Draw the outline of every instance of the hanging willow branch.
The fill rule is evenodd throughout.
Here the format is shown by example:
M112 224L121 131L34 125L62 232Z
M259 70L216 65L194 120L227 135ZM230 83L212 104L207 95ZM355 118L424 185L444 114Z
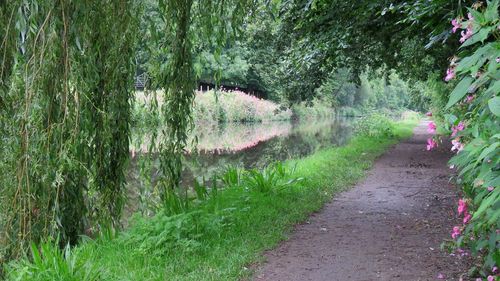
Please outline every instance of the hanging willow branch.
M0 203L0 260L17 257L26 252L31 241L37 242L48 237L58 238L61 244L76 243L80 234L98 230L102 226L116 227L124 201L125 170L128 157L130 110L130 101L133 91L134 56L137 26L135 1L129 0L88 1L48 0L44 1L13 1L0 6L2 39L0 101L3 106L0 114L2 139L0 167L7 176L0 179L1 192Z
M205 0L160 0L159 5L163 18L166 38L171 38L168 55L160 54L152 64L156 67L151 72L156 74L155 88L163 89L161 112L164 122L164 128L159 136L160 142L158 149L160 153L160 173L157 185L164 208L172 214L188 209L186 190L182 191L180 187L182 168L182 159L188 141L189 135L193 131L192 109L196 86L196 77L193 65L195 45L215 47L215 53L220 54L222 49L235 33L233 26L239 26L249 11L252 1L222 0L217 1ZM166 68L161 61L161 57L167 57Z
M61 244L76 243L80 234L97 231L104 227L116 227L124 204L125 169L129 158L130 110L133 94L134 63L140 8L135 0L19 0L0 2L0 79L0 132L2 137L0 167L4 175L0 179L0 261L20 256L27 251L29 242L58 237ZM162 59L151 63L159 66L154 73L155 86L164 90L162 110L165 128L159 136L160 174L157 185L166 208L179 211L187 208L187 200L181 199L179 190L182 168L182 157L193 125L191 114L196 78L193 68L194 45L216 46L216 54L220 52L248 11L250 0L158 0L164 23L164 36L168 43L158 50Z

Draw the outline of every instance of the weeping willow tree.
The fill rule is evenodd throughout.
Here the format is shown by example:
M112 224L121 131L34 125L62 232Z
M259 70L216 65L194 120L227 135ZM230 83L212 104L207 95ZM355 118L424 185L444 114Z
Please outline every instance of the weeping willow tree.
M61 244L76 243L79 235L106 226L116 226L124 200L124 169L128 159L130 108L130 102L133 91L134 58L136 31L136 3L128 0L101 1L39 0L0 1L2 55L0 73L1 130L2 136L0 168L4 174L0 181L1 194L0 227L1 247L0 260L14 258L24 253L32 241L36 242L48 237L58 238Z
M0 182L0 262L20 256L27 251L30 243L50 238L57 239L61 245L76 243L80 234L98 231L105 227L117 228L124 201L125 171L129 156L130 123L138 29L140 25L141 1L125 0L18 0L14 1L0 1L0 130L2 141L0 145L0 169L3 173ZM213 45L217 54L245 18L252 1L224 0L159 0L158 4L164 25L160 33L170 40L161 48L168 58L165 64L152 60L154 86L164 89L163 105L155 110L164 114L165 129L159 134L160 175L156 185L164 206L171 209L186 205L179 192L182 155L192 128L191 109L193 102L196 76L193 65L193 53L201 43Z
M192 110L195 94L197 74L194 65L194 53L208 47L212 49L218 59L222 50L238 33L238 29L252 10L255 2L247 0L160 0L158 4L163 23L163 33L168 40L165 46L153 56L153 60L150 64L153 75L153 89L161 89L162 96L156 97L157 92L153 92L154 100L163 100L160 109L157 103L153 103L151 109L163 117L162 131L158 135L153 134L150 151L159 151L159 178L153 187L160 198L160 207L170 213L176 213L184 211L188 208L186 189L180 187L182 167L182 159L191 133L193 129ZM163 64L162 57L168 57L167 61ZM220 74L214 80L220 78ZM151 174L150 170L145 174Z

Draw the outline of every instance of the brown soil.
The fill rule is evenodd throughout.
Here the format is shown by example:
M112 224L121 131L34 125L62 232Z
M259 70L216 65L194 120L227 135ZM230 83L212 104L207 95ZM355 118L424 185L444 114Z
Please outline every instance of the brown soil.
M365 180L350 190L340 194L319 213L315 214L304 224L297 226L290 239L265 255L267 262L255 271L255 280L294 281L376 280L439 280L437 275L442 274L445 278L441 280L459 280L468 261L440 250L441 243L449 238L452 226L460 223L456 215L457 190L449 182L451 172L446 163L450 156L448 147L443 145L433 152L424 151L427 137L426 122L422 122L414 131L413 137L396 145L377 161Z

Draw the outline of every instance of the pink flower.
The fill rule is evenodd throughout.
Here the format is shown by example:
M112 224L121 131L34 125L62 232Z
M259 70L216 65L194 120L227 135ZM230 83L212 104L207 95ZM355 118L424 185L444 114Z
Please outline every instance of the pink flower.
M490 274L487 278L487 281L495 281L495 277L491 275Z
M454 68L448 68L444 80L447 82L455 78L455 73Z
M454 137L456 136L459 131L463 131L465 128L465 124L462 122L458 122L460 123L456 126L452 126L452 132L451 136Z
M451 21L453 27L452 32L455 33L456 33L457 30L461 28L461 25L459 20L457 19L453 19L452 22Z
M430 111L425 114L427 117L432 117L432 115L433 117L432 112L430 112Z
M454 227L453 228L452 235L451 235L453 239L456 239L461 233L460 227L456 226Z
M496 274L497 272L498 274L498 267L494 266L492 269L492 272Z
M459 199L458 208L458 214L461 215L462 213L466 213L467 211L467 204L465 200L463 199Z
M427 128L428 133L433 134L436 132L436 127L435 123L431 121L432 122L428 123L428 130Z
M473 33L472 26L473 25L469 24L466 30L461 32L461 37L459 41L461 43L463 43L471 37L472 37Z
M495 188L496 187L490 186L486 189L490 192L492 192Z
M435 148L436 146L437 148L437 143L435 142L433 138L429 138L427 141L427 151L429 151Z
M444 274L440 273L439 273L437 277L437 279L445 279L446 278Z
M469 21L474 21L474 18L470 12L469 11L468 16Z
M497 63L500 63L500 57L497 57L496 60Z
M453 147L452 145L451 151L455 151L456 149L457 153L463 150L464 146L461 142L460 144L459 138L452 140L452 143Z
M470 213L466 210L464 214L463 223L466 224L470 221L472 217Z
M471 103L474 99L475 98L474 95L468 95L466 99L467 104L468 103Z

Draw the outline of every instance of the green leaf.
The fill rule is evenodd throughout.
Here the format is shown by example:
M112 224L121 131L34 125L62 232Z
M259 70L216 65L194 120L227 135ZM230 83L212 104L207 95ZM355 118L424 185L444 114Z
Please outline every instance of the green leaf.
M449 100L446 106L446 109L448 109L462 99L467 93L469 88L474 80L472 77L468 76L461 80L452 92L450 96Z
M492 84L490 84L490 86L486 92L487 94L491 94L498 93L500 92L500 80Z
M490 33L494 27L486 27L482 28L470 38L462 44L461 48L469 46L474 44L478 42L484 42L488 37Z
M500 116L500 97L495 97L491 99L490 99L488 103L488 104L490 111L498 117Z
M499 0L493 0L492 2L488 1L487 7L485 12L484 14L486 21L490 21L491 22L497 20L499 17L498 8L499 10Z
M474 67L477 68L481 67L484 62L487 58L483 58L491 51L495 51L492 43L490 43L475 51L472 55L464 58L460 61L456 69L457 73L468 70L469 69ZM482 59L483 59L482 63L478 65L478 62Z
M494 142L496 143L491 144L488 148L484 149L480 155L477 159L477 163L478 163L482 160L489 154L495 150L500 144L499 142Z
M474 138L477 138L479 135L479 128L478 124L475 124L474 128L473 126L472 134Z
M493 203L494 202L499 199L498 198L499 193L496 188L494 191L489 194L489 197L482 201L479 207L475 213L474 212L473 218L474 220L480 217Z

